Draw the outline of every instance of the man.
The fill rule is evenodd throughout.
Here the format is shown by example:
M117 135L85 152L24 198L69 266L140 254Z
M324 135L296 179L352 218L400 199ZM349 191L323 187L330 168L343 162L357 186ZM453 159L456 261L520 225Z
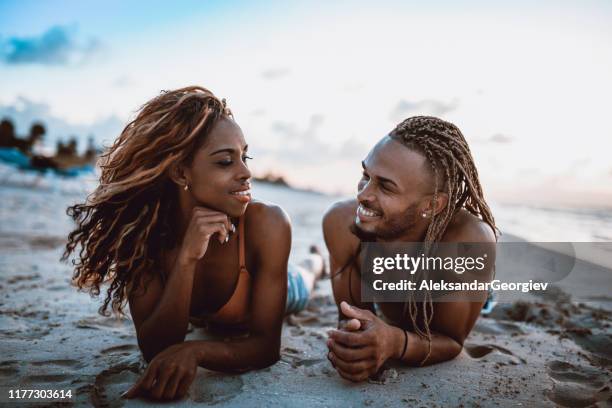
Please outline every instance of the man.
M363 255L360 251L362 242L413 242L436 243L470 242L496 244L495 221L485 201L471 153L464 137L455 125L433 117L420 116L407 119L376 144L362 163L363 175L358 187L358 198L337 203L328 210L323 221L324 236L329 252L334 297L339 309L340 329L330 331L327 343L329 350L328 358L341 376L351 381L362 381L375 374L387 360L396 359L410 365L432 364L452 359L460 353L464 342L479 315L487 294L482 292L477 301L408 301L404 303L369 303L361 300L361 263Z

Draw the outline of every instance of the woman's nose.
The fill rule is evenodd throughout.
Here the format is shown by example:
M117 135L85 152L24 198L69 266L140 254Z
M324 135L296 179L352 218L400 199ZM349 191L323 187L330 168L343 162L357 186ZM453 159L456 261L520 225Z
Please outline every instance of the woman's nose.
M238 177L242 180L247 180L251 178L252 176L252 174L246 163L242 162L241 168Z

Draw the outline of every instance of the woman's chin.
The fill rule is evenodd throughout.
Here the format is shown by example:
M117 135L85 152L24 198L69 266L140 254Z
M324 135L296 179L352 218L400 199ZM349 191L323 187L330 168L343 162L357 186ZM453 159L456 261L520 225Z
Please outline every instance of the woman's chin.
M232 205L227 206L227 211L225 211L227 215L233 218L238 218L242 216L246 211L248 204L249 203L239 204L237 205L233 203Z

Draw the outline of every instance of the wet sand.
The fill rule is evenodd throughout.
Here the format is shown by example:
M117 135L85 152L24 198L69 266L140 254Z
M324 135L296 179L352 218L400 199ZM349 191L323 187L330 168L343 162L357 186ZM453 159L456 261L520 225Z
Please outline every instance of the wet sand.
M377 378L361 384L350 383L338 376L326 359L326 331L335 326L337 316L328 279L319 283L307 310L287 318L283 329L281 361L269 368L239 375L218 374L201 368L187 398L163 406L211 405L223 406L473 406L612 406L612 333L610 312L601 306L612 301L604 295L598 304L574 303L561 285L547 296L516 303L498 305L490 316L480 318L459 356L452 361L424 368L401 367L391 364ZM69 286L71 267L58 262L69 223L63 215L64 207L80 195L0 186L0 294L0 384L4 387L51 389L73 389L78 405L114 407L124 406L150 406L155 403L141 399L126 401L119 397L138 377L144 366L137 347L134 329L129 319L105 318L97 314L99 302ZM323 247L319 217L334 198L302 195L291 190L260 186L261 195L282 205L292 217L295 233L292 260L299 260L313 242ZM188 338L201 337L200 329L193 329Z

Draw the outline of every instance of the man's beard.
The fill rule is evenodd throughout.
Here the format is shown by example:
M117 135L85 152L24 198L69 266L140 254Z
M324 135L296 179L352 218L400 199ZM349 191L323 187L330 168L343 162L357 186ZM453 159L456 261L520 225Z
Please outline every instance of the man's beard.
M384 224L384 225L371 232L369 231L365 231L356 223L356 219L353 219L353 221L349 228L352 234L356 236L361 242L375 242L380 239L388 241L395 240L399 238L416 225L415 217L417 204L414 204L409 207L399 215L388 220Z

